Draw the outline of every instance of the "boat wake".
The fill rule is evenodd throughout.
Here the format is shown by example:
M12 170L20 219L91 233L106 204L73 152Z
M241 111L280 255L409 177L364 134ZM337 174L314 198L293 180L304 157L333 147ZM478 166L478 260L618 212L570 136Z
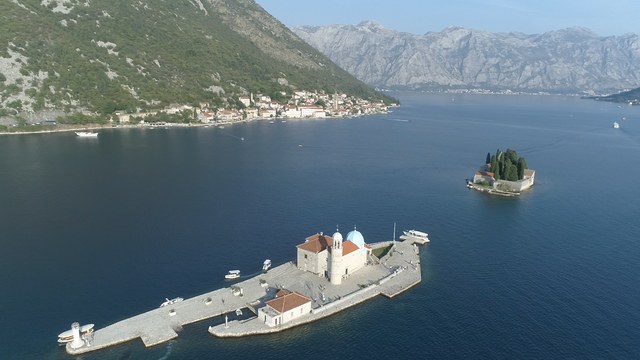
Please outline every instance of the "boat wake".
M167 360L169 357L171 355L173 346L176 341L174 340L173 340L168 343L165 354L161 357L160 356L159 360Z

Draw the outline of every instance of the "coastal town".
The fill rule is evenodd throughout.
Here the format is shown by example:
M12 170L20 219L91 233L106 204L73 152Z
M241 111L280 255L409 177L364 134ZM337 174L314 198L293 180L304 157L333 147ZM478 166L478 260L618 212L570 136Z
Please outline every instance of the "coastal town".
M313 119L351 117L374 114L383 114L388 112L390 106L382 101L375 102L342 93L328 94L322 91L307 91L301 90L290 94L283 92L278 93L279 101L273 99L269 95L254 93L238 97L233 106L215 106L212 101L203 101L193 105L175 104L159 110L127 112L117 111L109 117L107 122L99 122L69 123L64 116L42 115L27 116L21 125L18 121L2 122L0 134L11 134L68 131L109 127L118 127L175 126L222 126L230 124L260 120ZM80 115L90 119L97 115L87 111Z
M176 105L159 111L149 112L138 112L129 114L121 112L116 112L117 122L124 125L132 122L145 123L144 119L151 115L157 115L163 112L170 115L185 112L193 114L198 123L220 125L252 120L281 118L286 119L295 119L356 116L381 113L386 113L389 107L383 102L373 102L344 94L327 94L321 91L296 91L291 94L283 92L279 93L280 97L285 98L289 95L289 101L277 101L266 95L249 93L249 95L238 97L239 106L219 108L214 106L209 102L200 102L198 106L184 105Z

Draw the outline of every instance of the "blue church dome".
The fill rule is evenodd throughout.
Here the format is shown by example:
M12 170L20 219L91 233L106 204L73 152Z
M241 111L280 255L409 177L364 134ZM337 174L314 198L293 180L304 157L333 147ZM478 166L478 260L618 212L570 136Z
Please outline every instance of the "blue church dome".
M354 226L354 230L350 231L347 235L346 240L352 242L358 246L359 248L363 248L365 245L365 241L363 235L358 231L357 231Z

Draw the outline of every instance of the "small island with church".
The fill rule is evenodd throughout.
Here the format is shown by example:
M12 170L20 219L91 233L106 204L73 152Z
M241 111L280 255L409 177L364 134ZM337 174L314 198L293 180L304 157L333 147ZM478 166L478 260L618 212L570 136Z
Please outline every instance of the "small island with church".
M477 171L472 179L467 179L467 186L468 188L496 195L507 196L517 196L524 191L528 190L534 185L535 177L535 170L529 169L526 162L525 158L518 155L515 150L509 149L503 152L499 148L495 154L487 153L485 164Z
M79 322L73 322L71 329L59 334L58 343L64 346L68 354L76 356L140 338L147 348L176 338L184 326L201 321L210 321L209 334L219 338L229 338L274 333L319 320L381 295L391 298L406 291L421 282L421 267L419 250L416 244L424 244L427 234L413 230L405 232L411 236L401 237L401 242L395 240L395 223L393 240L366 243L362 233L355 227L344 236L337 230L330 236L320 232L307 237L295 247L295 259L274 267L265 269L257 275L232 281L231 285L188 298L167 299L159 307L106 326L96 325L95 332L93 324L81 326Z

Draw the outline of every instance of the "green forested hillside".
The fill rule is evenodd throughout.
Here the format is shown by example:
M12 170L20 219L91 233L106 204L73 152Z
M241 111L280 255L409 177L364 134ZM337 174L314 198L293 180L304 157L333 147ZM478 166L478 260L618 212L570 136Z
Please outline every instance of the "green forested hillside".
M138 108L161 108L174 103L191 104L201 101L211 101L222 105L247 92L268 94L276 98L279 91L290 92L295 89L337 91L372 99L385 98L351 76L301 40L251 0L150 0L128 1L99 0L5 0L0 3L0 116L51 109L60 109L67 112L83 110L106 114L119 110L132 111Z

